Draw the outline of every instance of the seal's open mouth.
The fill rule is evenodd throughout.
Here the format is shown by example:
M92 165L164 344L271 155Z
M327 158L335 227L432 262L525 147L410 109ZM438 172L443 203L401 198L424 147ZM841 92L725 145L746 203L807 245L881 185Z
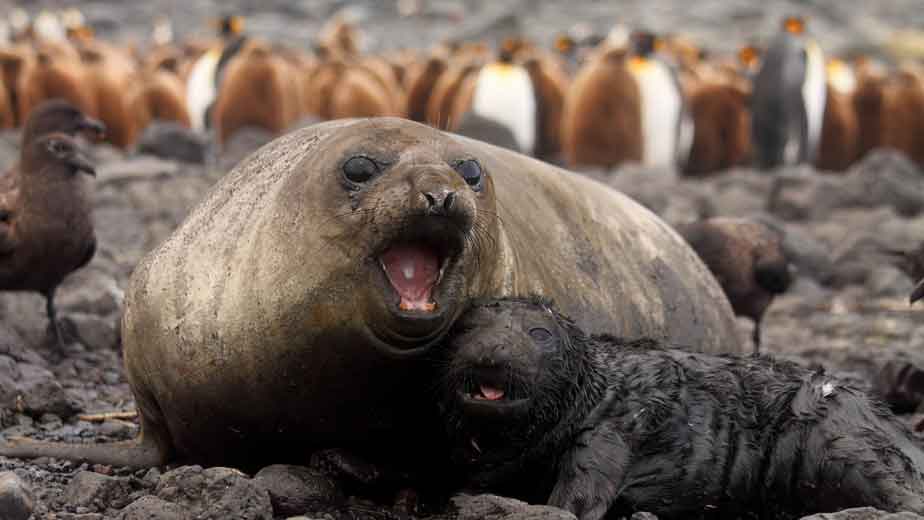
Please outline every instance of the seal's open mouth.
M436 248L423 243L393 245L380 256L380 262L388 280L399 297L398 308L404 311L410 311L433 312L436 308L436 304L433 300L433 291L442 278L445 267L446 257Z
M393 303L404 318L418 319L438 314L444 310L439 307L441 303L445 304L439 286L447 277L452 277L454 264L463 250L464 238L460 228L447 219L428 218L414 222L402 231L400 236L388 241L377 256L377 260L389 285L394 292Z
M469 413L488 414L510 412L523 407L528 404L530 400L524 391L517 386L508 384L509 378L505 377L505 370L498 367L480 367L465 378L465 383L458 391L458 396L462 405Z
M400 222L390 234L386 229L381 241L371 252L364 264L369 270L371 288L375 289L377 298L367 300L384 312L377 319L368 321L367 325L376 345L388 355L408 356L419 355L439 340L461 311L465 284L465 249L467 228L449 218L411 217Z

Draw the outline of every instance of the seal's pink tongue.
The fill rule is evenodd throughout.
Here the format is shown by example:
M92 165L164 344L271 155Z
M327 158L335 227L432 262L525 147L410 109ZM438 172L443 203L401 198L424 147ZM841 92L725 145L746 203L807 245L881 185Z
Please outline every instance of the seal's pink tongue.
M477 397L492 401L496 401L502 399L506 393L503 390L491 387L485 385L481 385L479 391L480 389L481 395Z
M428 247L420 245L402 245L392 247L381 256L381 260L388 278L401 300L399 306L402 310L417 310L430 312L434 310L436 304L431 301L432 290L438 280L439 274L439 258L435 251Z

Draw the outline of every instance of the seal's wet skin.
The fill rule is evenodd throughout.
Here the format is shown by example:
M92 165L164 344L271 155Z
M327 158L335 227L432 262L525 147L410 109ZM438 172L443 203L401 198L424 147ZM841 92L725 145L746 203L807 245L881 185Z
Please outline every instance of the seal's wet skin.
M866 506L888 511L924 511L924 453L909 436L909 432L884 407L859 390L824 374L766 357L734 357L683 352L649 339L626 341L609 336L586 336L573 322L539 299L511 299L479 302L459 320L441 353L438 395L447 433L453 440L453 458L468 487L562 507L584 520L648 510L663 518L796 518L809 514Z
M425 356L444 336L471 299L537 292L553 297L589 331L620 330L678 341L710 352L739 351L732 311L718 284L694 252L667 224L622 194L586 178L504 149L396 118L330 121L293 132L270 142L225 176L166 241L146 256L136 268L126 293L122 333L126 372L140 412L143 434L138 442L116 445L66 445L18 441L0 445L0 454L24 457L48 455L119 465L146 466L177 460L252 467L280 461L299 463L316 449L339 448L365 454L386 452L403 461L434 458L424 453L442 428L435 413L421 413L431 405Z

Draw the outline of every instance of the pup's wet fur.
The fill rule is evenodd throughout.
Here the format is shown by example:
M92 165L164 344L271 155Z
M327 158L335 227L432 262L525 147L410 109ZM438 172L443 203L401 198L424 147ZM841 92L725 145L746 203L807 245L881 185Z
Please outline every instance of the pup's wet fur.
M610 336L589 337L545 301L533 298L479 302L458 322L443 351L438 396L448 435L452 438L455 467L465 475L468 487L561 507L586 520L647 510L663 518L786 518L863 506L890 511L924 512L924 453L888 410L861 391L827 375L767 357L714 356L669 349L653 340L626 341Z

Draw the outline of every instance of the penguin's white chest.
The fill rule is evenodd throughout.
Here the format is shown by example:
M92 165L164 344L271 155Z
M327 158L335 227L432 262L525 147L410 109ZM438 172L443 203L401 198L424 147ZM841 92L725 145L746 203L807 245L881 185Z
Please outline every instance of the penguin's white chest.
M528 72L521 66L502 64L491 64L482 68L477 79L471 110L477 115L494 121L509 129L513 135L521 152L531 154L534 150L537 127L537 103L533 85Z
M636 58L630 62L630 69L638 85L640 96L640 107L643 144L642 164L652 167L675 167L678 141L677 133L683 102L681 93L667 65L656 60L643 60Z
M206 131L206 113L210 105L215 101L217 94L215 82L215 74L220 56L219 52L215 48L202 55L193 66L188 78L186 87L187 107L190 117L192 129L196 131Z
M806 62L805 75L802 86L802 94L807 122L807 155L809 162L814 161L816 152L820 141L826 101L826 70L822 50L813 42L806 44Z

